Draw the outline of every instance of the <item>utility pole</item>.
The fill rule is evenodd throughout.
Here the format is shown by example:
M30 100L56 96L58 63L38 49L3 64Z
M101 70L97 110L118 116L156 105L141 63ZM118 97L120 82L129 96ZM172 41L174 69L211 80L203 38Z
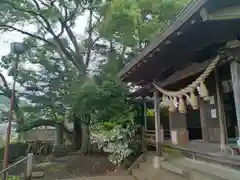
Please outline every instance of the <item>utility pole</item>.
M24 53L25 52L25 48L23 44L22 43L14 42L12 42L10 48L11 46L11 53L16 54L16 58L14 62L13 63L14 73L12 90L11 94L10 105L10 111L9 115L7 131L5 140L4 157L3 169L4 169L8 168L8 164L9 148L9 144L11 135L12 123L13 114L12 114L14 110L15 100L15 90L17 75L18 66L19 62L19 58L20 54ZM3 180L6 180L7 178L7 172L5 173L3 173Z

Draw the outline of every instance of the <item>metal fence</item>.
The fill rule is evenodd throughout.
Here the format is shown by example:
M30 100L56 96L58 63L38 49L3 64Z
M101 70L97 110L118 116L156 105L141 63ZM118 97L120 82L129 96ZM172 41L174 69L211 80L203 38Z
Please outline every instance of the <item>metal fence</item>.
M12 164L7 168L1 171L0 173L2 176L2 180L7 180L8 175L12 175L16 174L13 172L13 174L9 173L10 172L20 165L24 167L22 169L20 168L22 172L21 173L20 175L18 171L17 174L18 172L19 179L30 180L32 175L33 159L33 153L29 153L27 156L18 161L13 164Z

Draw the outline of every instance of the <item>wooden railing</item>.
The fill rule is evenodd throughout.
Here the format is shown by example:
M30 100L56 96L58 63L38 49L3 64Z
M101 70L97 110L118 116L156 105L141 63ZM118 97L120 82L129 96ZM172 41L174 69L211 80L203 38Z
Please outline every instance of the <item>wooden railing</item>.
M155 145L156 143L156 139L155 141L156 137L155 130L145 130L144 133L144 140L145 140L147 144L151 145ZM168 130L163 130L163 134L164 138L163 140L169 140L170 138L170 131Z
M2 170L3 171L0 171L1 176L2 174L2 179L5 180L7 179L8 172L13 169L17 166L21 164L26 163L25 171L23 172L24 176L24 180L30 180L32 175L32 171L33 157L33 153L29 153L27 156L11 165L7 168Z

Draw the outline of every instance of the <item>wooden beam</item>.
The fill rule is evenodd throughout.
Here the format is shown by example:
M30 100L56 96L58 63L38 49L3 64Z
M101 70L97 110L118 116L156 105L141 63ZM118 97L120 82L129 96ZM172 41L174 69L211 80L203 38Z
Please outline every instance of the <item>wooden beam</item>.
M240 137L240 62L236 61L232 61L230 65L231 70L231 74L233 89L235 105L237 121L238 129L237 127L238 131L238 137Z
M158 157L162 157L162 148L161 135L161 131L160 114L160 100L159 93L156 89L154 92L154 101L155 117L155 126L156 142L156 153Z
M227 132L226 121L224 108L223 103L222 95L220 87L220 82L219 75L217 69L215 69L215 80L216 88L217 102L217 106L218 118L220 126L220 137L221 147L221 151L226 153L227 151L227 147L228 141Z
M201 16L203 21L212 21L223 20L227 20L240 19L240 6L234 6L230 7L218 10L212 13L209 13L206 8L203 8L200 12L200 16Z
M144 105L144 130L146 131L148 129L147 124L147 104L145 100Z

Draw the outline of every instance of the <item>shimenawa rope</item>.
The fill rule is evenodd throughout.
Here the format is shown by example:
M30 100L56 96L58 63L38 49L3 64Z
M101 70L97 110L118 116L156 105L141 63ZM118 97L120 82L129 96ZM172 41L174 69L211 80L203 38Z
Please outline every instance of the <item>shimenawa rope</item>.
M206 80L206 79L215 68L220 61L221 59L219 55L210 63L210 64L207 68L194 82L183 89L182 89L179 91L169 91L164 89L160 87L154 82L153 83L153 84L157 90L161 92L162 94L167 96L178 97L185 96L189 93L190 93L194 90Z

